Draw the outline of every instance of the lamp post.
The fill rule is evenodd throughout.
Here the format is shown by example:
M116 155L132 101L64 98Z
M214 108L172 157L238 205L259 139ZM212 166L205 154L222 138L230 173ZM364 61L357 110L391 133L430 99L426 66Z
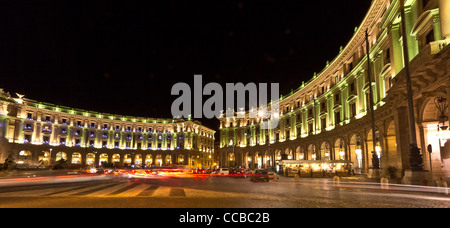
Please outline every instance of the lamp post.
M380 166L379 157L376 153L376 137L375 130L376 132L375 121L374 111L373 92L371 74L371 68L370 51L369 38L368 31L367 29L365 33L366 41L367 61L368 70L369 90L369 103L371 114L372 134L373 138L372 163L373 169L380 169Z
M268 111L266 111L260 110L258 114L258 115L261 119L261 121L263 124L266 119L267 121L267 126L269 126L270 117L271 113ZM270 129L271 128L267 127L268 137L265 137L266 141L266 142L268 145L268 153L270 156L270 149L271 145L270 138ZM275 171L274 167L271 168ZM265 129L263 129L264 131L265 133ZM273 155L272 157L274 157Z
M417 141L414 112L413 99L411 80L411 76L409 62L409 58L407 38L406 23L405 8L405 4L404 0L400 0L401 27L402 30L403 52L404 65L406 78L406 83L408 103L408 110L410 137L410 148L409 163L411 171L423 171L423 161L422 157L420 153L420 149L417 145Z

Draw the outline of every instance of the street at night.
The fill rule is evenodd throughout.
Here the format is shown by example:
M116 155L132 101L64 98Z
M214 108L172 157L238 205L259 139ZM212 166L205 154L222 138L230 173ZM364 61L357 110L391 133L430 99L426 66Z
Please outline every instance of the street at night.
M434 187L424 187L400 185L391 185L389 190L381 189L380 183L370 182L363 182L357 178L341 179L339 183L335 183L333 179L303 178L296 182L294 178L281 177L278 181L262 182L252 182L249 177L227 177L206 175L183 177L131 177L127 175L98 175L93 176L72 176L37 178L33 178L11 181L2 180L0 184L0 207L5 208L27 207L34 208L134 208L448 208L450 204L450 196L440 193L441 189Z
M124 221L130 226L218 225L220 223L259 223L273 227L284 225L332 226L378 225L391 220L415 222L441 218L402 213L367 213L361 214L314 211L309 209L372 208L450 208L450 0L360 0L326 1L272 0L216 0L212 1L134 0L119 1L101 0L52 1L2 0L0 4L0 208L39 208L151 209L103 213L75 213L59 210L60 215L51 213L23 213L21 219L51 226L54 218L61 217L67 222L83 222L82 226L102 226L103 221ZM309 217L305 211L318 217Z

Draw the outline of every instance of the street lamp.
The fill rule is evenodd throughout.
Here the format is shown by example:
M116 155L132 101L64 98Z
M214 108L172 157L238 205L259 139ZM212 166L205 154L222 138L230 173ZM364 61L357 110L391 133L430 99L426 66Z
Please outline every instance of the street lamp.
M439 118L439 122L437 132L437 137L438 137L440 141L439 140L440 145L442 140L445 144L450 137L449 125L448 127L444 122L448 121L448 116L444 114L448 108L447 99L442 97L437 97L435 100L435 104L440 114Z
M408 103L408 110L410 138L410 156L409 158L411 171L423 171L423 161L422 157L420 153L420 149L417 145L417 140L415 122L413 100L413 95L411 77L409 62L409 56L407 36L406 26L405 5L405 0L400 0L401 27L402 31L403 52L404 66L406 79L406 83Z
M371 74L372 74L371 69L370 49L368 29L367 31L366 29L365 35L366 41L367 61L368 68L369 88L369 103L371 114L371 116L373 139L372 162L373 169L380 169L380 164L379 157L376 153L376 149L375 138L376 138L375 131L375 118L374 111L373 92Z
M344 146L343 145L344 143L342 139L340 139L339 150L340 160L344 160L345 152L344 148L343 148Z

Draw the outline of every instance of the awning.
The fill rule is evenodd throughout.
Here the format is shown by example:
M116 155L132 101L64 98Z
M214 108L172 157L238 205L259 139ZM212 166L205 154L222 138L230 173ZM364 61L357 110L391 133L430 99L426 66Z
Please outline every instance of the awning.
M279 163L282 164L353 164L353 162L352 161L344 160L283 160Z

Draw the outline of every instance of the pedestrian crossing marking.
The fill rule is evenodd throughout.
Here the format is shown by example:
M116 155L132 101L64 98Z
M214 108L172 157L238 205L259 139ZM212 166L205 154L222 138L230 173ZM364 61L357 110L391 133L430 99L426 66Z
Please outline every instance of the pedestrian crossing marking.
M85 196L92 197L96 197L105 196L111 194L112 194L125 188L127 188L131 186L129 183L123 183L116 185L109 188L105 188L99 191L96 191L91 193Z
M91 185L52 188L44 189L38 189L26 191L0 193L0 197L142 197L165 198L175 198L179 197L186 198L222 198L245 197L251 197L252 194L244 193L237 193L206 190L202 190L191 188L171 187L154 185L142 183L127 183L119 182L117 183L107 183Z
M72 191L78 190L82 190L87 188L90 186L83 186L75 188L71 187L66 187L59 191L55 192L51 192L44 194L41 195L43 196L50 196L54 195L61 194Z
M169 196L176 197L185 197L186 195L185 191L183 190L185 189L177 188L171 188L169 195Z
M153 185L147 188L143 191L138 194L137 196L140 197L149 197L153 195L155 191L159 188L159 186Z
M154 191L153 197L167 197L169 196L171 187L160 186L155 192Z
M100 191L104 189L107 189L114 186L119 185L116 183L112 184L111 184L100 187L87 190L80 192L75 193L70 195L71 196L81 196L88 195L92 193Z
M53 194L49 196L54 197L77 196L81 196L84 194L80 194L76 195L78 193L84 193L87 191L91 191L94 189L98 189L100 185L102 188L106 186L111 186L111 183L107 184L103 184L93 185L87 186L83 188L78 188L67 189L67 191L61 192L54 194Z
M111 196L118 197L134 197L136 196L150 187L152 185L146 184L138 184L135 186L132 187L134 188L129 188L122 192Z

